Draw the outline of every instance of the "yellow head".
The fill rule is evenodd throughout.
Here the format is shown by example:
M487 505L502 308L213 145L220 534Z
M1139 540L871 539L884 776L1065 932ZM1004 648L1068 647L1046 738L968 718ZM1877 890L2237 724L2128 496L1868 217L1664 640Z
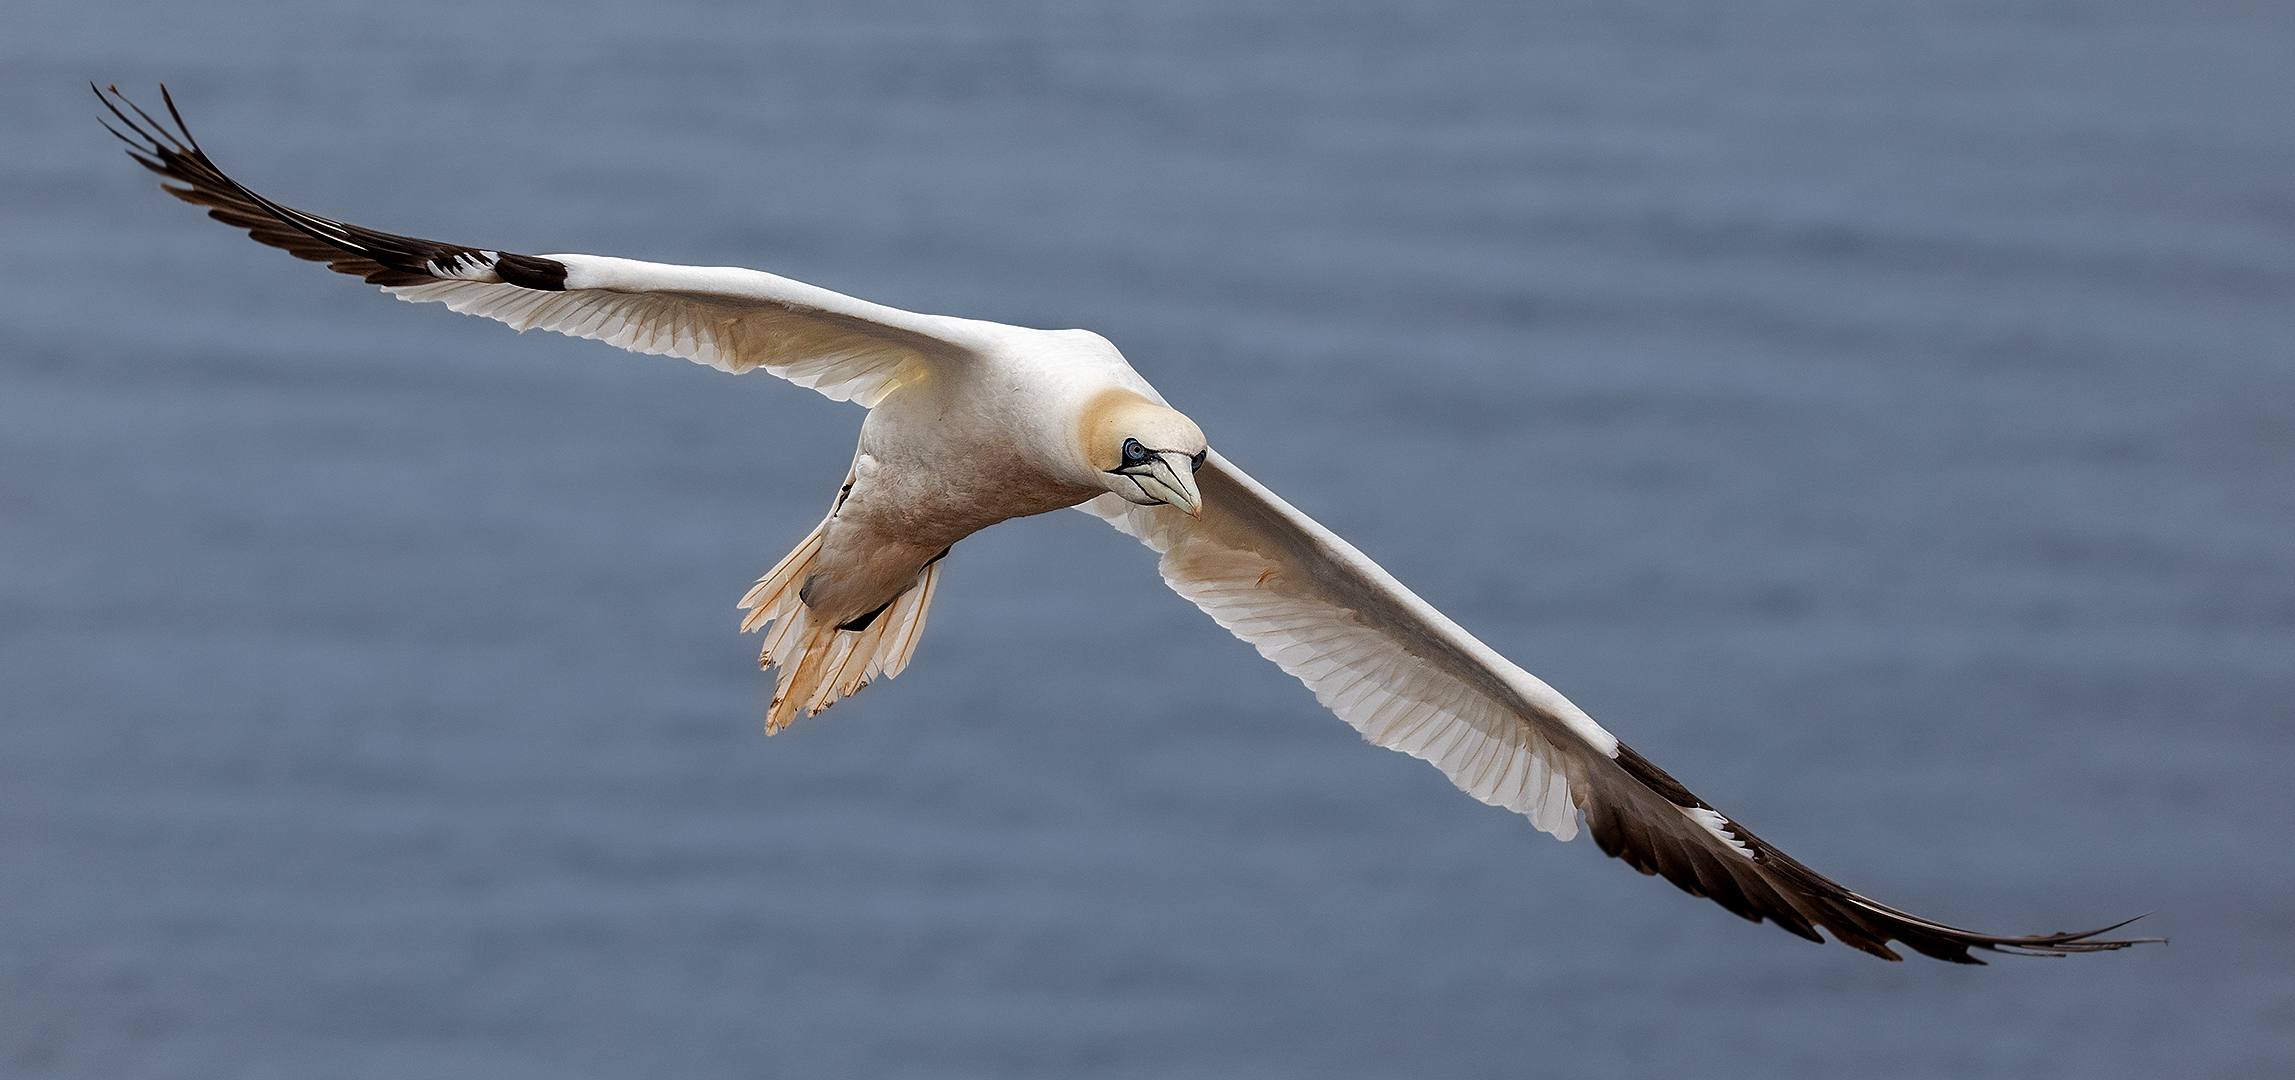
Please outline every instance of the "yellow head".
M1207 458L1207 442L1199 427L1185 415L1129 390L1115 389L1103 393L1087 406L1080 427L1084 453L1104 488L1140 505L1170 504L1197 516L1201 514L1201 497L1192 475Z

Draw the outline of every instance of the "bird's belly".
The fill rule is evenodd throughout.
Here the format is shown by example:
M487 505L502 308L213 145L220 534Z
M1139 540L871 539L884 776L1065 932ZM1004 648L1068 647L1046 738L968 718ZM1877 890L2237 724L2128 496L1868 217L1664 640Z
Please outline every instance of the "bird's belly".
M1096 495L1098 491L1062 484L1013 463L974 455L955 468L888 463L865 451L856 458L852 485L842 498L824 536L815 571L802 588L802 597L815 616L839 626L879 609L914 584L922 570L966 536L1003 521L1076 505Z

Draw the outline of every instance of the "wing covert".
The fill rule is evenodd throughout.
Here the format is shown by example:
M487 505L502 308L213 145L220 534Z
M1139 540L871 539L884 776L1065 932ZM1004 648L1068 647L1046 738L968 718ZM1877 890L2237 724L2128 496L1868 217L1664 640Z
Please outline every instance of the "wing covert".
M1566 840L1574 837L1588 762L1605 759L1617 741L1558 693L1483 645L1340 539L1266 490L1214 451L1196 477L1205 503L1201 520L1169 507L1138 507L1109 494L1082 507L1160 551L1165 582L1269 659L1307 684L1320 700L1373 742L1430 761L1475 798L1528 815L1537 827Z

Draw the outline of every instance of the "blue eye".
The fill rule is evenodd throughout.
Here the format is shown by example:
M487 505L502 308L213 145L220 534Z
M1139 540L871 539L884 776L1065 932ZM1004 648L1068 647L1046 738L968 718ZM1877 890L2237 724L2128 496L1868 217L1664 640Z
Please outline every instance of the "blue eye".
M1199 471L1207 459L1208 449L1196 453L1191 460L1191 471Z
M1122 453L1126 464L1136 464L1147 460L1149 453L1145 447L1135 439L1127 438L1122 447Z

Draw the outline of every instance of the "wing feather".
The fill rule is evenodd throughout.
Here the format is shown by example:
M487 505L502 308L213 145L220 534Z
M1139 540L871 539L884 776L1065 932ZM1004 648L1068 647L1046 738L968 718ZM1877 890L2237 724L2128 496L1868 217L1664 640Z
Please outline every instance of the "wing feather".
M1214 453L1197 475L1204 511L1197 519L1168 506L1139 507L1108 494L1081 506L1161 553L1160 572L1171 587L1314 691L1318 699L1372 742L1430 761L1470 796L1523 813L1538 828L1567 841L1578 832L1580 815L1604 852L1753 921L1766 919L1799 936L1822 942L1819 927L1843 943L1892 960L1891 940L1938 959L1979 964L1970 949L2046 954L2110 950L2153 939L2097 940L2109 930L2024 936L1986 935L1924 920L1876 903L1810 871L1715 810L1602 728L1550 687L1484 645L1411 592L1362 554Z
M830 397L872 407L896 387L928 376L935 365L963 361L987 341L988 324L901 311L770 274L741 268L684 266L578 254L529 256L388 234L294 210L257 195L221 171L193 141L169 97L173 131L111 89L97 94L132 136L114 129L138 162L172 182L161 186L179 199L209 207L210 217L245 230L257 241L362 278L409 302L440 302L451 310L495 319L522 331L536 328L600 341L640 353L673 355L737 374L759 368Z

